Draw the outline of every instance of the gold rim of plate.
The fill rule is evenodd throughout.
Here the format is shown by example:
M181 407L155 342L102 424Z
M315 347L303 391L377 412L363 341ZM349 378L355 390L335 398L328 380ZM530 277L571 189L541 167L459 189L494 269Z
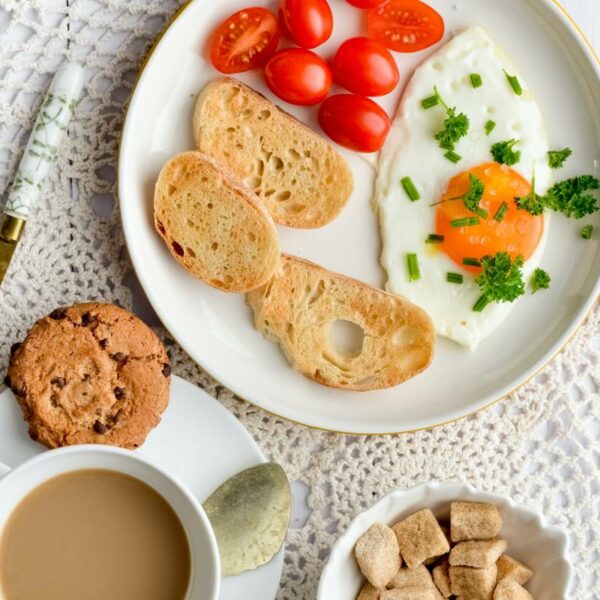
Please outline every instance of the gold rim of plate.
M576 325L567 340L558 348L554 354L528 377L506 393L485 405L462 416L436 424L415 429L376 433L361 433L330 429L300 422L257 405L239 394L233 395L245 401L272 416L289 422L316 430L335 434L359 436L371 436L376 437L415 433L443 427L473 416L496 405L532 380L543 370L562 352L575 336L594 310L598 297L592 301L589 309ZM131 99L135 93L139 82L153 54L162 39L172 25L182 16L185 11L195 0L186 0L177 10L167 22L151 46L144 58L130 95L125 113L124 124L127 119ZM546 0L556 6L573 27L590 51L595 60L600 68L600 57L587 36L575 20L558 0ZM123 138L125 128L123 127L119 144L119 165ZM211 377L212 374L202 367Z

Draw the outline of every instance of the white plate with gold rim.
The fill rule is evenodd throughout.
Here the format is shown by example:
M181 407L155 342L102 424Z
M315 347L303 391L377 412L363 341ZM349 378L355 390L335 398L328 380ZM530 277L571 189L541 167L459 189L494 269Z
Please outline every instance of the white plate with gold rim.
M204 391L178 377L172 377L171 400L159 426L150 433L145 443L137 452L146 456L185 484L202 503L223 482L240 471L265 461L264 456L250 435L233 415ZM27 434L27 427L11 391L7 390L0 395L0 462L13 468L44 451L44 447L32 441ZM223 579L219 596L220 600L246 600L250 598L273 600L277 592L282 571L284 554L283 549L266 565L237 577L228 577Z
M123 133L119 169L119 197L124 230L132 261L145 292L164 324L195 361L241 397L277 415L315 427L343 432L376 434L421 429L455 420L491 404L531 377L560 350L589 311L600 288L600 245L597 238L586 243L578 237L582 223L553 218L542 265L554 278L551 290L521 299L504 324L472 353L445 339L439 339L435 361L425 373L401 386L383 391L358 394L324 388L291 370L279 350L253 329L251 315L242 296L221 294L192 278L175 263L154 231L152 220L153 187L160 168L174 153L193 148L191 121L194 98L204 85L219 75L205 58L211 30L226 16L249 5L248 0L226 0L210 3L194 0L181 11L151 53L133 93ZM600 68L594 53L562 9L552 0L427 0L442 13L447 25L447 36L474 23L482 26L508 51L537 97L544 115L551 147L571 146L575 153L560 177L598 172L600 137ZM375 170L358 155L343 150L354 172L356 189L348 205L335 222L314 232L279 228L283 250L380 287L385 279L378 261L380 246L378 225L370 206ZM329 58L343 39L364 33L360 12L342 0L330 0L335 16L334 37L317 52ZM411 72L432 50L410 55L396 55L405 85ZM317 130L315 108L283 107ZM281 105L269 92L257 71L239 77ZM400 91L382 99L382 105L393 114ZM275 3L259 0L253 4L273 7Z

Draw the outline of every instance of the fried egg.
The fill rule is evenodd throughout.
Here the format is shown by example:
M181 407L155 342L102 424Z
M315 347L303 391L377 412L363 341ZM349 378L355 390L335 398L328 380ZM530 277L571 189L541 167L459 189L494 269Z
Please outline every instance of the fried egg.
M552 181L547 156L549 150L541 112L533 95L501 48L480 27L473 27L459 34L417 69L407 87L380 158L374 201L379 218L383 242L381 262L388 275L388 291L404 296L427 311L435 325L437 333L473 349L499 326L515 304L489 304L482 313L472 310L482 293L475 281L480 269L464 265L463 260L507 251L514 257L521 255L526 259L523 271L526 281L539 264L548 230L548 216L535 217L517 208L514 199L530 193L534 172L537 193L544 193ZM446 105L468 116L470 123L468 134L457 142L454 152L461 158L456 162L449 160L434 135L445 127L446 109L440 104L426 109L421 102L434 94L434 86ZM475 226L456 227L456 219L475 217L458 198L468 193L472 179L468 175L476 176L486 188L479 206L490 215ZM494 162L491 151L492 144L512 139L519 140L514 149L521 152L520 161L511 167ZM417 254L420 279L411 281L407 260L408 254ZM420 197L413 202L401 183L409 177ZM448 283L448 273L463 274L463 284ZM509 80L508 75L517 77L522 90L520 96ZM504 202L506 206L504 218L500 221L493 219ZM425 243L431 233L444 240L440 243ZM481 85L476 88L471 79L472 74L480 75Z

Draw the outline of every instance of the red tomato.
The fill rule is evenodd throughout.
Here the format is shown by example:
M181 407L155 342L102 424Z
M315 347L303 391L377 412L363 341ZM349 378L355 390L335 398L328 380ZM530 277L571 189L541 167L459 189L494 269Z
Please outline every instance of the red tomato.
M281 15L285 29L293 41L299 46L305 48L314 48L322 44L330 38L333 30L333 16L327 0L283 0L281 6Z
M330 68L322 58L310 50L294 48L279 51L270 59L265 68L265 77L268 87L281 99L292 104L303 105L310 105L319 103L328 95L332 82L332 76Z
M417 0L390 0L386 3L370 10L368 14L368 26L369 36L380 42L390 49L399 52L414 52L428 48L442 39L445 29L443 18L430 6Z
M278 48L281 36L278 22L276 16L270 11L264 8L256 7L242 10L232 15L217 28L214 34L211 51L211 61L216 69L227 74L243 72L264 65Z
M373 8L379 6L388 0L347 0L350 4L358 8L363 9Z
M393 57L387 48L376 41L363 37L357 37L345 41L338 50L332 62L334 78L337 83L352 92L366 96L380 96L385 95L393 91L399 82L399 70Z
M319 113L319 123L327 135L338 144L359 152L375 152L381 148L389 132L390 126L390 121L384 110L373 101L365 97L351 94L342 94L329 97L321 106Z

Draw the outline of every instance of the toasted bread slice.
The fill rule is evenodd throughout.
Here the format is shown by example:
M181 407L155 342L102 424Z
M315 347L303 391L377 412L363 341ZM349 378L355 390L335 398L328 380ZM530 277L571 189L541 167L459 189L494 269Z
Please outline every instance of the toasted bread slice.
M186 152L173 157L162 169L155 187L154 204L155 226L171 253L181 265L194 275L215 288L228 292L245 292L261 286L271 277L279 263L279 243L276 228L270 216L258 198L240 182L230 176L215 160L197 152Z
M256 328L279 344L292 366L309 378L328 386L350 390L365 391L396 386L423 371L431 363L435 341L435 332L431 321L424 311L401 297L370 287L363 283L329 271L305 260L283 255L280 269L266 285L249 293L246 298L254 312ZM348 321L360 327L364 336L361 343L351 348L341 348L338 340L332 340L332 326L337 321Z
M274 220L280 224L298 228L317 228L331 222L340 212L347 202L353 190L352 174L345 160L326 140L244 84L229 78L222 78L211 83L201 92L197 100L193 120L194 135L197 149L222 161L262 199Z

